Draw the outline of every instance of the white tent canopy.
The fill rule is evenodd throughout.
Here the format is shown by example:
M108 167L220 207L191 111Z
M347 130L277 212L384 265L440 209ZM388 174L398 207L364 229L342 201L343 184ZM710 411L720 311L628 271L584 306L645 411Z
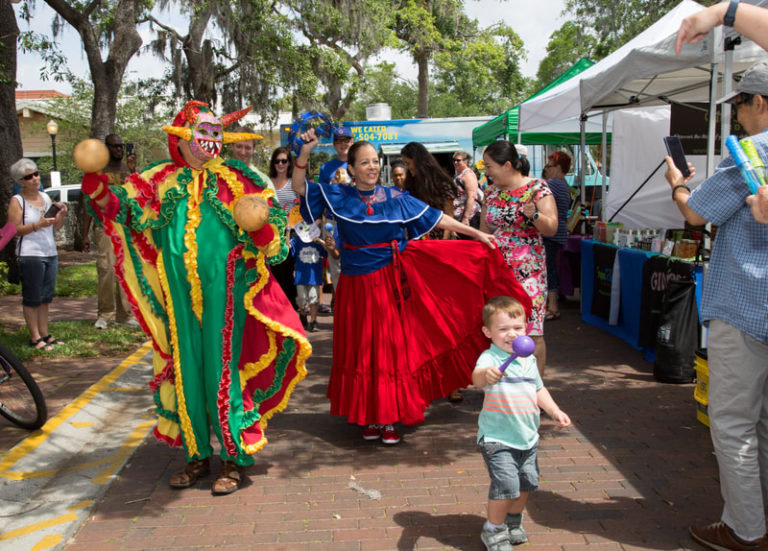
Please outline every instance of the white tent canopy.
M683 0L680 4L635 38L602 60L573 78L546 92L521 104L519 114L519 128L524 132L532 131L541 126L595 112L644 105L661 105L673 102L710 102L711 64L722 55L722 33L713 31L709 36L697 44L686 44L678 57L674 51L676 34L684 18L704 8L692 0ZM737 46L734 52L732 67L734 73L738 74L767 54L752 42L744 39L744 44Z

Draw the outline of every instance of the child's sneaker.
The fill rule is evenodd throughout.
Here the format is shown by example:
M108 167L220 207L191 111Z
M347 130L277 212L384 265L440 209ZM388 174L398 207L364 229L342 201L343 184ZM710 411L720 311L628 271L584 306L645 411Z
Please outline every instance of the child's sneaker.
M382 434L381 428L379 425L371 424L366 427L363 432L363 440L376 440L380 438Z
M510 543L513 545L519 545L528 541L527 535L525 531L522 527L522 513L516 514L510 514L508 513L506 517L505 522L508 530Z
M513 545L519 545L524 543L528 541L527 535L525 531L521 526L516 528L508 528L509 541Z
M395 444L399 443L401 439L399 435L391 423L382 427L381 437L384 444Z
M512 551L513 548L510 542L508 530L506 528L499 530L483 530L481 533L481 539L485 545L488 551Z

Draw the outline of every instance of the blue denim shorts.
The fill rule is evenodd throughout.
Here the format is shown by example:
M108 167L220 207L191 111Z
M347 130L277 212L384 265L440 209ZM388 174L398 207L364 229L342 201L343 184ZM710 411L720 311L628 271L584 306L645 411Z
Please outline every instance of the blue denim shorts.
M491 481L488 497L491 500L506 500L519 498L521 492L529 492L537 490L539 486L539 472L537 458L537 444L528 450L520 450L512 448L498 442L486 442L482 438L478 445L486 464Z
M22 295L22 306L35 307L52 302L54 296L58 265L58 256L47 257L21 256L18 260L21 277Z

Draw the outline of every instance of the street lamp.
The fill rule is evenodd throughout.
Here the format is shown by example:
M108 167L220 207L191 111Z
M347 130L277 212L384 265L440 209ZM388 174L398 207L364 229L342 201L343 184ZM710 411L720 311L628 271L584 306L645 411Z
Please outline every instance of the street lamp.
M58 125L55 120L51 120L47 125L47 131L51 137L52 145L53 171L51 173L51 184L54 188L60 186L60 175L57 169L56 158L56 136L58 132Z

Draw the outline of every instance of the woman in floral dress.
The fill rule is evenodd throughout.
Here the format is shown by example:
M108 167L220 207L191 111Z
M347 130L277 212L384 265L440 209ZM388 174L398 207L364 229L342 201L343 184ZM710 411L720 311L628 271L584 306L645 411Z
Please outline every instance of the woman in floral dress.
M484 153L484 161L488 178L492 180L494 186L489 186L481 216L480 230L494 235L507 264L514 271L516 278L531 298L533 305L529 333L536 343L535 354L541 375L545 369L546 353L543 329L547 297L547 283L545 253L542 236L552 236L557 231L558 219L555 201L545 181L526 177L521 174L521 160L513 144L507 141L497 141L487 147Z

